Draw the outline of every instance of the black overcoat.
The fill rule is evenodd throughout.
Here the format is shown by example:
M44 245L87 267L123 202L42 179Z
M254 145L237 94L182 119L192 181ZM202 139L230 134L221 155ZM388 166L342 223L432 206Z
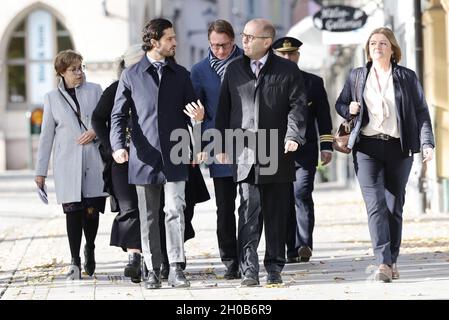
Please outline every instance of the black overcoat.
M274 129L278 132L276 155L268 155L277 162L277 170L272 174L263 174L261 169L271 164L263 165L257 150L248 145L242 150L236 150L233 159L233 175L236 182L244 180L248 175L253 166L255 170L255 183L283 183L295 181L294 155L290 152L285 155L284 150L285 141L292 140L302 145L305 143L306 117L307 117L306 96L303 78L297 65L286 59L276 56L270 49L267 60L262 68L257 79L251 69L250 64L250 59L245 55L236 59L229 64L222 84L216 118L216 128L225 136L225 129L241 129L246 133L253 133L260 139L260 129ZM254 154L254 164L249 161L242 161L244 154ZM270 150L269 139L259 145L265 145L266 151ZM225 149L225 143L221 147Z

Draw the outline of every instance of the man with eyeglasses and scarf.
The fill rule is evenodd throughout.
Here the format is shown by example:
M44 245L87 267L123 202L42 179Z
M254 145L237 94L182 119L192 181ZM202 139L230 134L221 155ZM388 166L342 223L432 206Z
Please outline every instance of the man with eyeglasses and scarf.
M202 126L202 131L215 127L215 119L218 102L220 87L227 67L230 61L243 54L243 50L238 47L234 42L235 35L232 25L228 22L224 20L216 20L209 25L208 34L208 38L210 45L207 57L193 66L191 72L191 79L198 98L202 101L205 107L206 113ZM235 211L235 201L237 193L237 184L233 181L231 168L229 165L212 163L209 167L210 175L213 179L217 211L217 234L219 250L221 259L226 268L224 278L229 280L240 278L239 266L238 261L236 228Z

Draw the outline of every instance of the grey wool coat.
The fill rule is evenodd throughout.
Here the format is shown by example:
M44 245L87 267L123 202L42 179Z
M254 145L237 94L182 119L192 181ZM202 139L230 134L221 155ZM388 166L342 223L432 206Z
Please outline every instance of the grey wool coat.
M57 203L81 202L81 193L86 198L100 197L109 195L104 191L104 185L102 177L103 165L98 148L100 143L91 142L85 145L79 145L76 141L85 129L79 125L77 117L61 94L62 92L75 111L77 106L65 89L62 79L59 83L58 88L46 94L44 98L44 110L42 128L40 136L36 168L36 176L47 176L48 167L53 146L53 172L55 184ZM97 84L85 82L76 89L76 96L80 106L81 120L87 128L91 129L91 116L102 94L102 88Z

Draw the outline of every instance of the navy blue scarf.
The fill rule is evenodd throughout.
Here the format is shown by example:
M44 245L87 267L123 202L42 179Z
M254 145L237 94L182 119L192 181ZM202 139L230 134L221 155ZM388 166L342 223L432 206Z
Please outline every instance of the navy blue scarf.
M212 52L210 48L208 49L208 53L210 65L211 67L217 74L220 78L222 82L223 80L227 65L235 58L240 56L241 55L243 51L236 45L234 45L234 49L233 50L227 59L223 60L218 59Z

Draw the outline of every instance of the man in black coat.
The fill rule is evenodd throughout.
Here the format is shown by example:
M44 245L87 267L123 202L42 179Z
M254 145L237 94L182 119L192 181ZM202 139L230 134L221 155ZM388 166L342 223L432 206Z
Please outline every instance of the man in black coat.
M269 21L262 19L254 19L247 23L241 36L245 55L229 63L222 85L216 119L216 127L221 133L224 142L221 146L226 152L217 155L217 159L221 162L231 161L234 180L239 183L239 190L242 202L239 211L239 227L238 236L240 268L243 274L242 285L250 286L259 284L259 267L257 251L260 227L264 222L266 245L264 264L267 274L267 284L275 284L282 283L281 272L285 264L285 250L287 217L289 213L290 186L295 177L294 158L293 152L305 142L306 106L306 97L301 73L294 63L276 56L270 48L275 35L275 29ZM235 135L230 140L230 132ZM230 153L236 156L229 158Z
M163 187L165 194L165 220L167 247L170 269L168 284L174 287L186 287L191 285L182 272L182 264L185 260L184 245L184 235L185 183L188 177L189 156L181 161L172 158L178 154L172 154L172 149L180 144L170 136L176 131L188 134L189 116L195 120L202 120L205 110L201 107L196 108L194 91L188 70L174 62L176 43L174 30L170 21L163 19L153 19L145 26L143 34L143 48L146 53L140 62L124 70L120 79L111 116L111 144L114 160L118 163L128 162L128 153L126 149L126 136L127 118L131 108L131 140L129 158L129 183L136 185L138 198L141 227L142 250L145 262L150 272L145 282L148 289L161 288L160 268L161 264L161 248L159 222L160 196ZM185 105L188 111L182 110Z
M288 224L287 245L287 263L302 262L307 262L312 255L313 243L313 232L315 221L312 193L314 189L314 181L318 159L318 135L320 146L320 158L323 166L331 162L332 158L332 120L330 114L330 109L322 78L307 72L301 70L305 83L307 98L308 116L306 134L306 144L295 153L296 176L296 180L293 185L294 195L294 204L292 201L292 209ZM292 37L283 37L273 43L273 48L278 56L284 57L297 64L300 57L299 48L303 45L301 41Z

